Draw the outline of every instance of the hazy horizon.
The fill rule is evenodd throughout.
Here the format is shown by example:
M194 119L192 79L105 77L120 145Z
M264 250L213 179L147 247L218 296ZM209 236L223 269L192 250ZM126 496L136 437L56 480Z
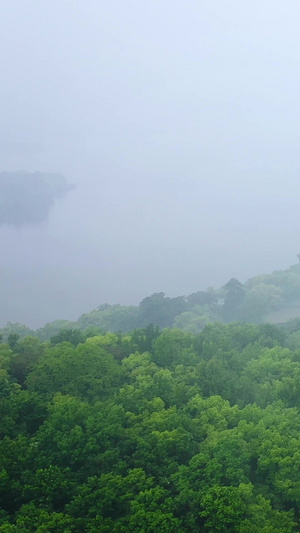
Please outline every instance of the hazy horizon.
M287 267L296 262L300 247L299 241L300 219L298 204L300 159L299 154L299 69L298 18L300 7L295 1L245 1L151 1L106 2L74 0L70 3L14 0L0 5L2 81L1 85L0 172L21 170L60 173L77 188L53 205L48 222L36 227L0 227L1 257L1 285L0 327L8 321L21 322L35 328L59 318L73 319L103 303L138 304L145 296L161 291L170 296L189 294L210 286L219 287L233 276L243 281L252 276Z

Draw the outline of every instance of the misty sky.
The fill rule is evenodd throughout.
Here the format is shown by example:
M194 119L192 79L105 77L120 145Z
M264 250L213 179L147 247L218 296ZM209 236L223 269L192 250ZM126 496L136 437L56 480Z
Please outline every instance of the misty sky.
M286 267L297 261L296 255L300 250L300 78L299 1L293 0L179 0L3 0L0 5L1 61L0 171L26 170L61 173L78 188L54 206L48 222L38 227L17 229L1 227L0 326L9 320L22 322L34 327L59 318L73 319L105 302L135 304L148 294L162 291L171 296L187 294L213 286L220 286L233 276L243 281L254 275Z

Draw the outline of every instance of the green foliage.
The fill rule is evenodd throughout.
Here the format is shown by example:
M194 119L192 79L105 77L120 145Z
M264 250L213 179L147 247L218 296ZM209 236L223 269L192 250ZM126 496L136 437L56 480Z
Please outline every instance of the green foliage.
M187 365L197 363L197 358L192 347L192 338L190 334L174 329L165 329L154 343L153 350L154 351L153 358L154 362L160 366L173 366L177 364L183 363Z
M140 328L126 335L109 332L92 335L95 330L80 331L76 328L67 328L52 336L52 341L41 342L39 338L28 336L0 344L0 497L1 503L0 532L83 532L152 532L195 533L199 531L251 533L291 533L299 531L300 501L299 469L300 465L300 356L298 344L299 325L294 323L284 330L267 324L216 323L207 325L197 334L167 328L161 331L155 326Z
M63 342L68 342L76 346L81 343L85 342L85 335L78 329L61 329L59 333L55 335L50 338L51 344L54 345L59 344Z
M79 328L84 330L93 327L98 327L105 331L112 331L116 332L121 331L125 332L134 329L136 326L136 318L138 314L138 310L135 306L128 307L117 305L112 305L104 304L97 309L83 315L78 319L77 324Z
M5 327L1 329L1 333L2 341L7 343L10 335L11 340L13 339L12 335L16 335L15 340L18 340L18 338L22 338L29 335L33 335L34 333L32 330L24 325L17 323L8 322L6 326Z
M186 302L184 297L180 297L172 298L166 297L164 293L156 293L144 299L143 299L139 306L139 320L141 326L145 326L150 323L163 328L167 327L171 327L176 316L179 315L185 311L187 307Z
M209 531L225 533L226 531L231 532L238 532L243 516L243 510L242 501L240 497L238 488L229 486L214 486L202 497L200 503L202 510L199 515L204 518L204 530Z
M276 271L269 275L257 276L248 280L243 284L233 277L222 287L218 289L209 288L205 291L199 291L186 296L168 297L163 293L155 293L143 299L138 306L111 305L104 304L88 313L82 314L76 322L71 322L67 320L57 320L48 324L34 332L25 326L17 323L9 323L0 330L0 342L7 342L10 335L10 343L17 341L16 334L22 338L26 336L37 336L42 342L52 339L54 343L66 340L76 345L87 337L101 334L106 331L127 333L135 330L139 331L146 330L149 325L163 329L172 327L193 333L200 333L206 325L213 322L228 323L232 321L248 322L258 324L265 322L284 323L300 315L300 264L298 263L283 271ZM151 351L149 345L146 347L136 346L137 351ZM73 330L73 334L66 331Z
M174 328L193 333L197 333L201 331L205 326L207 324L213 321L215 319L207 305L206 307L195 306L194 311L188 311L184 312L176 317L175 318L173 325Z
M105 350L105 339L101 336L97 337L88 338L85 343L75 347L69 343L64 343L56 345L53 349L46 349L44 355L40 359L28 378L26 384L29 390L52 395L59 391L65 394L69 394L83 398L93 399L102 398L111 392L112 387L117 385L120 373L119 368L112 355Z
M14 352L11 358L10 363L10 369L11 375L15 378L17 382L23 386L25 382L27 376L33 365L44 352L44 347L37 338L33 337L26 337L22 339L14 339L13 342L9 342L10 347L12 348Z
M265 315L272 311L280 308L283 301L282 297L283 293L281 288L271 284L259 283L255 285L247 292L245 300L240 310L240 318L247 321L258 323L262 322Z
M245 297L245 290L242 284L241 284L237 279L233 278L228 281L224 287L225 292L225 296L223 310L223 315L225 322L230 322L239 318L239 311L244 301Z
M151 352L153 349L153 344L155 340L159 337L160 333L158 326L153 326L153 324L149 324L147 327L134 330L131 334L130 338L131 346L135 348L135 351L142 352Z
M63 330L72 329L76 327L76 323L65 320L57 320L51 323L47 323L44 327L39 329L36 331L36 335L42 340L40 341L45 341L50 339L56 335L57 335Z

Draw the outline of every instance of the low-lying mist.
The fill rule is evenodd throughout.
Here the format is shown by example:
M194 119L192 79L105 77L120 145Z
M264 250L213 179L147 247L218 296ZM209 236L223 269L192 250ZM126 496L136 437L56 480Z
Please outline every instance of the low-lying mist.
M0 172L14 172L22 168L31 173L60 174L77 187L65 197L44 203L35 201L27 213L11 205L1 220L15 225L0 225L1 262L0 267L0 325L9 321L19 321L34 327L59 318L76 319L80 314L104 303L136 303L155 292L163 292L169 296L184 295L212 286L219 287L233 277L242 282L254 275L288 267L295 262L299 249L300 218L299 213L299 57L299 5L290 0L284 2L186 1L182 2L138 0L101 2L97 0L40 2L15 0L0 5L0 28L4 45L0 50L3 78L1 82ZM21 201L25 195L18 189Z
M191 183L188 188L182 183L170 184L150 182L136 184L120 182L105 185L96 180L79 184L67 197L57 200L51 210L48 221L44 221L37 226L11 227L2 225L0 232L2 247L1 304L1 326L10 321L23 323L35 328L47 322L61 318L73 320L83 313L104 303L138 304L146 295L162 291L171 296L188 294L213 286L217 288L234 276L242 282L249 277L286 267L295 262L298 249L298 223L297 200L288 204L278 197L255 198L255 194L243 195L207 186L203 194L201 184Z

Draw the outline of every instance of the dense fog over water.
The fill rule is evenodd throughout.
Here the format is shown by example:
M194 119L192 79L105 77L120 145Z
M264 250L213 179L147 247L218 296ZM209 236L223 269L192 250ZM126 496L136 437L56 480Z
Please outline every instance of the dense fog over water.
M23 170L60 173L77 188L54 203L48 221L36 226L1 226L0 326L9 321L18 321L34 327L59 318L73 319L105 302L136 304L148 294L162 291L171 296L191 293L211 286L220 286L233 276L244 282L250 276L286 267L295 262L300 249L300 160L299 151L300 129L300 62L298 30L299 4L294 1L199 1L100 1L44 2L16 0L2 3L0 11L2 77L1 82L0 171Z

